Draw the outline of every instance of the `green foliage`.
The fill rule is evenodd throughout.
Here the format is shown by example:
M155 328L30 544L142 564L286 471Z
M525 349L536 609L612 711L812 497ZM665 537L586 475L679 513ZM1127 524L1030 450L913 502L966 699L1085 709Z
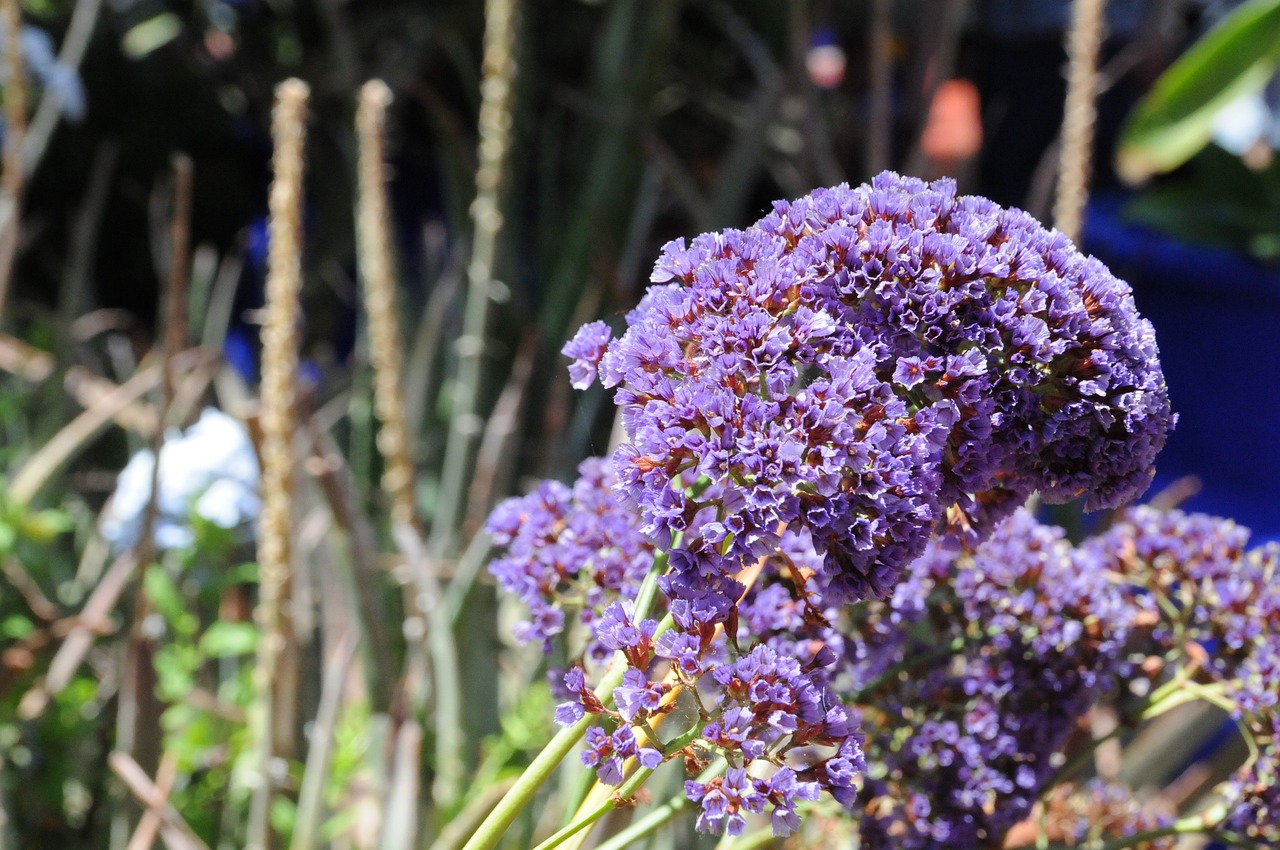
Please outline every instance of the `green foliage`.
M1117 154L1117 169L1128 181L1139 182L1156 173L1167 172L1184 163L1210 141L1215 115L1235 98L1261 90L1280 65L1280 0L1252 0L1242 5L1194 45L1165 72L1132 113L1121 138Z
M1191 160L1184 172L1146 188L1126 204L1123 213L1127 220L1142 224L1192 244L1206 244L1229 248L1247 254L1264 263L1280 263L1280 219L1275 215L1280 206L1280 162L1274 161L1260 172L1248 169L1239 158L1211 145Z

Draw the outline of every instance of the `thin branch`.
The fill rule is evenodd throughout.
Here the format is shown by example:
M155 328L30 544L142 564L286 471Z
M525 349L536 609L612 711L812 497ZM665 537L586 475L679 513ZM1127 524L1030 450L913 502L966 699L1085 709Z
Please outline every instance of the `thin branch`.
M364 292L374 379L374 407L382 426L376 442L384 461L383 488L391 499L392 522L402 524L413 524L416 515L412 463L408 448L408 434L402 390L403 381L402 340L397 313L394 261L386 192L385 149L386 111L392 98L389 88L379 79L365 84L361 90L357 122L359 141L359 186L357 212L359 270Z
M62 91L55 85L45 89L22 148L22 168L24 175L29 177L34 173L43 157L62 110ZM72 14L58 57L58 64L73 71L78 71L97 23L103 0L78 0Z
M139 802L149 810L156 810L161 819L160 834L169 850L208 850L207 846L183 819L161 791L140 766L127 754L116 751L109 755L108 764Z

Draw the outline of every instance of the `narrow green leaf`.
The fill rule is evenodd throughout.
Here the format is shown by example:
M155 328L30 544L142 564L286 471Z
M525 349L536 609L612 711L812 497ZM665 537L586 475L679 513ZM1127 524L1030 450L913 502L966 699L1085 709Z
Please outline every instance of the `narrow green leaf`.
M1117 154L1117 170L1126 181L1139 182L1154 174L1174 169L1204 147L1211 140L1213 119L1222 108L1236 98L1261 90L1280 65L1280 0L1253 0L1244 4L1193 45L1158 80L1146 97L1136 106L1122 134Z
M205 632L200 641L200 646L203 652L210 657L223 658L242 656L252 653L256 647L258 636L258 629L252 623L218 621L212 624Z

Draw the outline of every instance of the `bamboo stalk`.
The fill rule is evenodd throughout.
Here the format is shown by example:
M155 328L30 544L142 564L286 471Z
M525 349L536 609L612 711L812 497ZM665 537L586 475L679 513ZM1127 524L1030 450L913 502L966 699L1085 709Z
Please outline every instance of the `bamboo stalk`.
M1072 7L1072 19L1067 44L1069 61L1067 94L1064 109L1054 220L1057 229L1075 241L1079 239L1087 197L1096 114L1096 95L1098 76L1098 56L1100 47L1105 0L1075 0Z
M475 234L467 274L468 284L463 332L457 342L459 363L439 501L432 528L432 555L449 555L457 549L459 526L466 508L466 495L478 442L483 428L480 391L499 236L503 226L501 198L510 146L516 72L515 49L518 0L486 0L482 95L479 117L479 165L476 176L477 193L470 210Z
M269 845L270 770L274 751L273 679L285 640L291 571L291 508L295 390L298 361L298 331L301 278L302 203L308 86L298 79L288 79L277 87L272 129L275 148L273 161L274 177L269 198L270 209L267 296L263 332L263 375L261 397L262 510L259 528L258 554L260 575L259 602L254 615L260 632L254 675L255 696L249 725L256 749L256 774L250 808L246 847L250 850L265 850Z

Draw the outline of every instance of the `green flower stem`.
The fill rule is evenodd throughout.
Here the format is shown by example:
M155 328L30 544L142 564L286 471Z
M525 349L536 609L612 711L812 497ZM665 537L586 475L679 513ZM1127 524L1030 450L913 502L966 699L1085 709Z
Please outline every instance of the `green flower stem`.
M641 767L614 792L591 811L575 819L534 850L548 850L559 845L578 833L588 828L607 813L617 807L620 801L630 799L652 774L654 770ZM703 731L705 724L699 722L666 744L664 749L668 752L678 752L694 741ZM655 738L650 742L657 743ZM585 832L580 838L585 838Z
M596 846L596 850L625 850L634 846L635 842L646 837L671 821L678 814L692 806L691 800L684 796L677 796L658 806L643 817Z
M589 812L555 833L545 841L538 845L534 850L551 850L579 832L589 827L618 805L617 801L629 799L648 779L655 770L641 767L606 800Z
M468 841L462 850L492 850L510 826L584 735L595 719L588 714L572 726L561 730L534 759ZM646 616L656 596L658 578L667 568L667 553L658 553L638 592L635 615L637 621ZM620 683L628 665L619 653L594 692L606 706L611 703L613 691ZM656 635L672 628L673 619L668 615L660 622Z
M595 719L588 714L572 726L561 730L533 760L464 846L462 850L492 850L516 818L531 801L533 797L586 732ZM620 682L626 665L614 665L600 688L607 686L610 693Z
M636 841L649 835L669 822L679 813L692 806L692 802L685 796L681 794L658 806L643 817L596 846L596 850L628 850ZM697 777L697 781L704 783L723 773L728 766L726 761L720 758Z
M634 611L634 621L637 622L646 617L651 610L658 591L657 579L666 572L669 560L668 552L659 552L654 558L652 566L646 575L637 593Z
M757 850L770 844L779 839L775 836L771 827L765 827L749 834L732 837L727 836L716 845L718 850Z
M1025 845L1014 850L1123 850L1165 837L1203 834L1217 839L1217 825L1225 815L1225 806L1216 806L1207 812L1186 817L1167 827L1153 829L1105 841L1100 840L1080 845L1068 845L1058 844L1042 847L1035 844Z

